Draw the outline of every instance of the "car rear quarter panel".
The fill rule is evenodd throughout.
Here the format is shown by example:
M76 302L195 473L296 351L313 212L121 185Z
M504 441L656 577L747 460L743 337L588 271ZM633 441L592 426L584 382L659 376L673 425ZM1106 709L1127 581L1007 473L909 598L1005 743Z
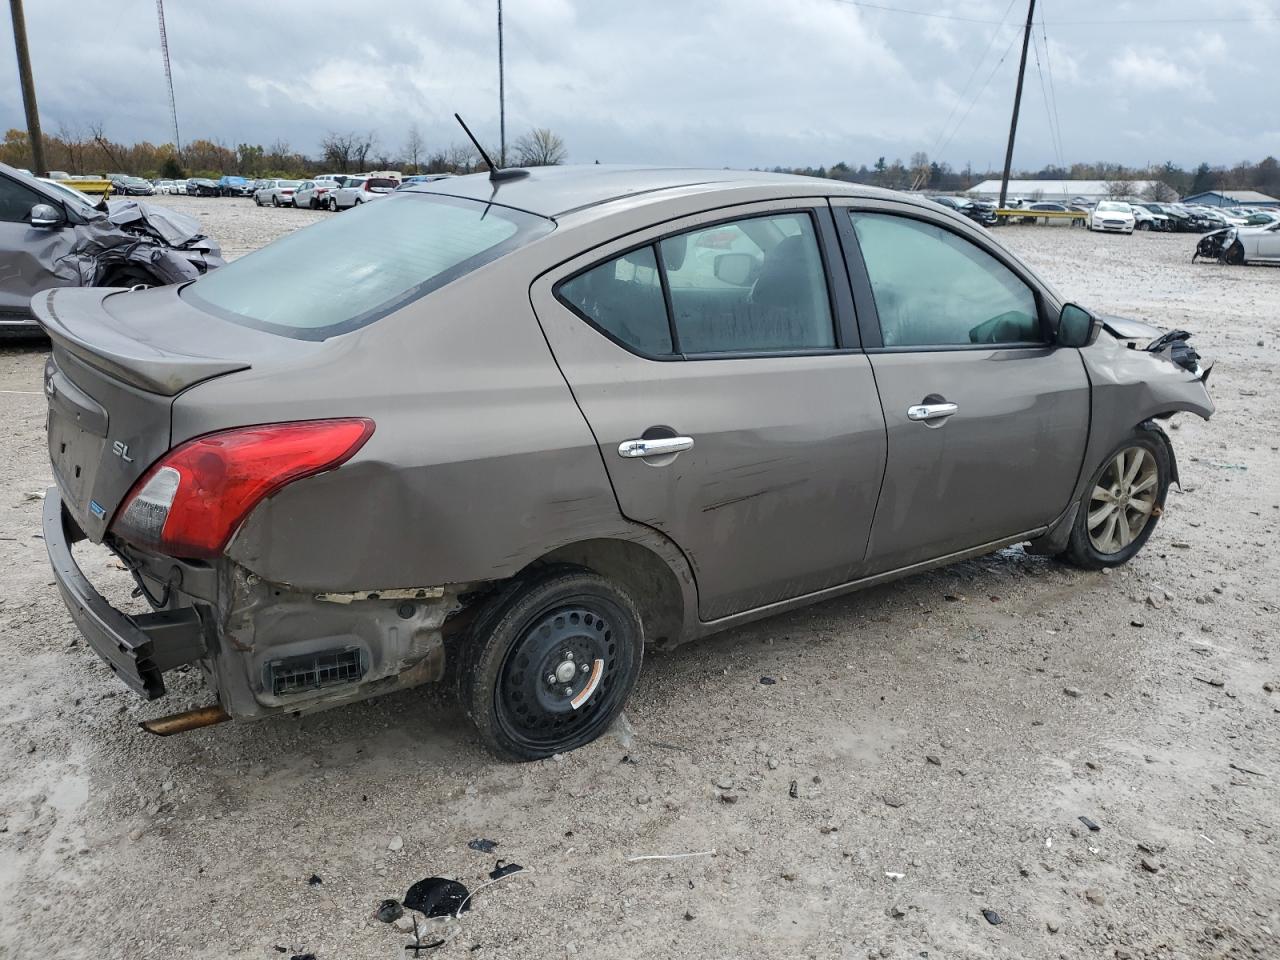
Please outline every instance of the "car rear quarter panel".
M371 417L378 426L366 445L342 468L291 485L253 510L227 550L232 559L264 579L305 590L332 592L409 588L506 578L558 547L592 538L657 539L621 517L593 438L553 359L528 303L529 263L520 264L518 254L492 263L365 328L326 342L318 353L299 342L298 358L207 382L181 395L174 407L174 442L230 425L349 416ZM660 542L650 546L678 565L678 553Z

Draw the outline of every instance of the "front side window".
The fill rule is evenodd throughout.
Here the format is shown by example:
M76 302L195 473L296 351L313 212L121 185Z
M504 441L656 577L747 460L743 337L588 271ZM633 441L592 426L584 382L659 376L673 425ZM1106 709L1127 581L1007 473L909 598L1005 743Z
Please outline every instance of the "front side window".
M822 350L835 348L835 338L825 271L813 222L808 214L796 213L749 218L685 232L637 249L572 277L557 288L559 297L600 330L636 352L653 357ZM664 279L670 307L664 297Z
M1017 275L979 246L939 226L902 216L859 212L850 212L872 288L885 347L1043 342L1035 293Z
M553 222L532 214L475 201L424 194L403 194L287 235L196 280L182 289L181 296L231 321L296 338L321 340L372 322L553 229Z
M15 222L29 222L32 206L48 202L37 192L7 177L0 176L0 221Z

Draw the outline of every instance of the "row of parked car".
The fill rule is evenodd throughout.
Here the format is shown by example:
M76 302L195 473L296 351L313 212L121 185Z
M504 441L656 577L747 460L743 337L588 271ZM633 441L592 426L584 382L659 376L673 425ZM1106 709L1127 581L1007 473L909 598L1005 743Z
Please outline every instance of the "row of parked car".
M336 211L355 207L416 183L427 182L444 178L450 174L419 175L404 177L389 172L384 174L323 174L307 180L271 179L257 181L251 194L257 206L292 207Z

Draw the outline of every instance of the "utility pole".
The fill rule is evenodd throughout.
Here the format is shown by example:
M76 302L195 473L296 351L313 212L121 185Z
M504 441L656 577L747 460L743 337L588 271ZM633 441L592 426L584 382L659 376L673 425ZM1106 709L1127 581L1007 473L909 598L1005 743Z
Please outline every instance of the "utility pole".
M43 143L26 34L25 19L21 0L10 0L11 13L17 60L31 152L33 173L37 176L45 176L48 172L45 163Z
M498 55L499 89L500 129L499 167L506 167L505 110L504 65L502 6L502 0L497 0Z
M1028 10L1016 90L1000 192L998 207L1004 210L1006 202L1017 126L1025 72L1035 4L1035 0L1029 0Z
M175 99L163 5L163 0L156 0L160 40L166 80L168 90L172 129L174 140L176 159L181 163L181 149Z

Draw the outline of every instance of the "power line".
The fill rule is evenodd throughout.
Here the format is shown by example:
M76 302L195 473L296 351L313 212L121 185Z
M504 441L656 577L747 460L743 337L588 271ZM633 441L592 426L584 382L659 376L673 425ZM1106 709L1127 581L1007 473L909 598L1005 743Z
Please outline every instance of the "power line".
M937 137L929 152L935 155L939 145L967 92L973 80L981 66L986 59L1016 0L1010 0L998 26L992 33L985 48L980 56L974 60L973 66L944 123L940 129Z
M1059 149L1061 154L1063 144L1060 120L1051 63L1051 58L1044 16L1045 4L1042 0L1041 9L1041 28L1043 44L1045 52L1045 68L1048 75L1049 85L1049 96L1052 107L1053 123L1056 132ZM1063 166L1063 157L1059 156L1059 165Z
M1042 69L1039 51L1039 44L1033 31L1031 36L1033 49L1046 115L1046 120L1049 130L1051 145L1060 168L1063 163L1063 156L1062 149L1053 124L1053 117L1050 107L1044 73Z
M1258 17L1163 18L1140 18L1055 21L1055 26L1144 25L1167 24L1218 24L1235 23L1250 24L1272 22L1280 22L1280 16L1262 16ZM893 6L861 0L832 0L846 5L888 13L975 24L997 25L1003 22L986 18L969 17Z
M964 125L970 113L1013 48L1018 38L1018 34L1016 31L1011 37L1009 43L979 89L974 96L965 112L947 137L937 149L940 154L945 151L956 134Z

